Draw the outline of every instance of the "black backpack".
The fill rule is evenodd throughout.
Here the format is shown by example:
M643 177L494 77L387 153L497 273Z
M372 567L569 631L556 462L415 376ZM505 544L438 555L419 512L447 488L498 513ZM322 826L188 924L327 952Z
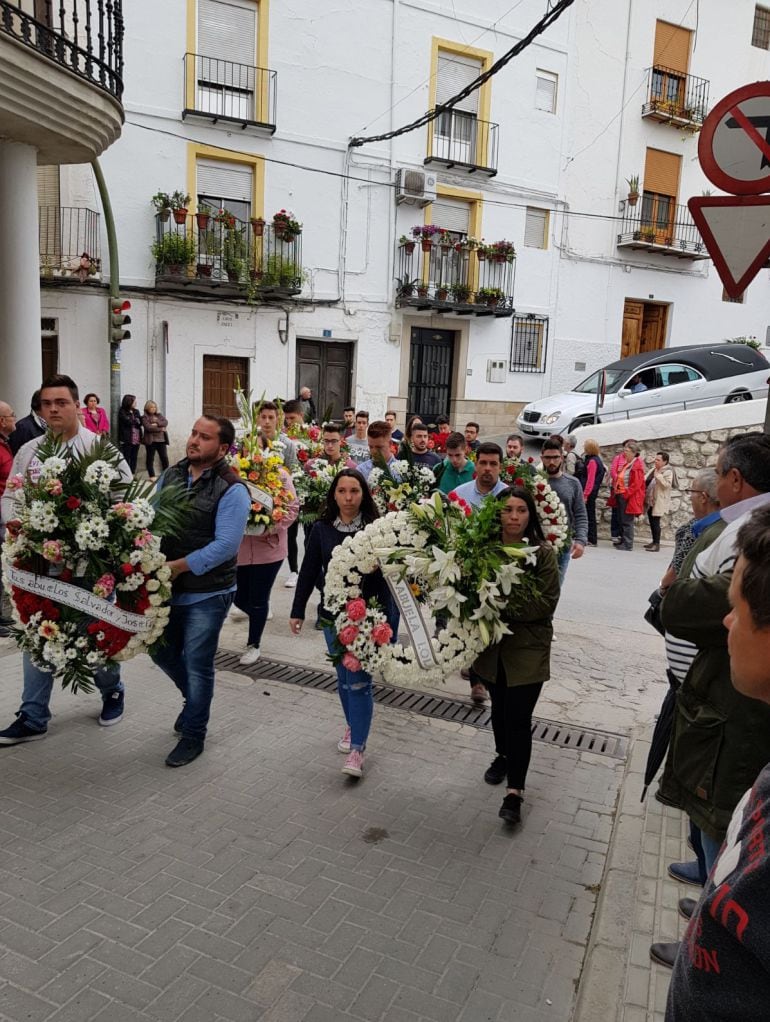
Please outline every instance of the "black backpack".
M578 480L584 489L587 479L587 469L585 461L583 457L576 454L575 459L574 475Z

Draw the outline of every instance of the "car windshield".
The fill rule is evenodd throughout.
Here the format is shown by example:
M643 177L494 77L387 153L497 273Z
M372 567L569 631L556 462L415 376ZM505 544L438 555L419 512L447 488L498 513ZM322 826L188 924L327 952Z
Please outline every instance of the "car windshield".
M598 389L601 385L602 370L599 370L573 388L574 392L589 394L596 394ZM628 370L606 370L606 393L615 393L621 386L623 382L628 376Z

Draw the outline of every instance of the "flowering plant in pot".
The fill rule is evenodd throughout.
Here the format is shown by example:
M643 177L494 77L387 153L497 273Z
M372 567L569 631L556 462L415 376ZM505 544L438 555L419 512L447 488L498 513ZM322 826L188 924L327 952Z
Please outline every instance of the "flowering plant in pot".
M514 244L504 239L495 242L490 246L489 256L493 261L500 262L505 262L509 263L514 261L515 255Z
M504 292L499 288L480 288L476 293L477 304L484 304L490 307L498 306L504 301Z
M451 293L456 303L460 304L464 304L468 303L471 292L470 288L465 282L455 282L450 287Z
M412 228L412 234L415 239L419 240L423 251L428 252L431 250L434 236L438 233L439 228L433 225L417 225Z
M474 238L469 236L454 242L453 247L454 251L458 253L463 253L475 251L479 246L479 242Z
M191 200L189 195L176 189L170 198L170 204L174 219L177 224L185 224L189 205Z
M201 202L195 215L198 229L204 231L208 228L208 224L211 216L211 207Z
M236 224L236 216L225 207L219 209L214 218L215 223L221 224L227 229L234 229Z
M156 209L159 217L162 222L166 222L170 219L171 205L171 199L168 193L159 192L152 197L151 202Z
M276 237L286 241L290 241L302 233L302 225L296 218L293 212L282 209L273 215L273 227Z
M404 235L399 238L399 245L404 248L407 254L413 254L415 247L415 241Z

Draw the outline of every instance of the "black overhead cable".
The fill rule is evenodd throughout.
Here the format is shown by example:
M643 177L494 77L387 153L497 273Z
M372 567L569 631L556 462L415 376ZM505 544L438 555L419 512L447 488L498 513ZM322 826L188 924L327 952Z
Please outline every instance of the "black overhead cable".
M442 113L456 105L476 90L531 44L543 32L572 4L575 0L559 0L522 39L478 77L456 95L411 123L399 128L379 135L351 138L348 144L349 148L358 147L371 142L385 141L415 130L437 119Z

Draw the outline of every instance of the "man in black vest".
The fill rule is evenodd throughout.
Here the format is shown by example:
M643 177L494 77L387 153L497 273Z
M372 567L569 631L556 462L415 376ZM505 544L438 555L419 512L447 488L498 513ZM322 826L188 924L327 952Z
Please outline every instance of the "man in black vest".
M170 618L164 633L164 642L153 656L154 661L173 681L183 696L184 706L173 727L181 740L164 761L171 767L181 767L191 762L203 752L214 687L214 659L222 625L230 608L236 586L236 558L251 507L249 493L238 476L227 464L225 457L234 439L234 427L229 419L202 415L194 424L186 448L186 457L163 473L159 486L176 483L186 486L190 495L191 513L183 535L164 539L162 548L172 573L173 589Z

